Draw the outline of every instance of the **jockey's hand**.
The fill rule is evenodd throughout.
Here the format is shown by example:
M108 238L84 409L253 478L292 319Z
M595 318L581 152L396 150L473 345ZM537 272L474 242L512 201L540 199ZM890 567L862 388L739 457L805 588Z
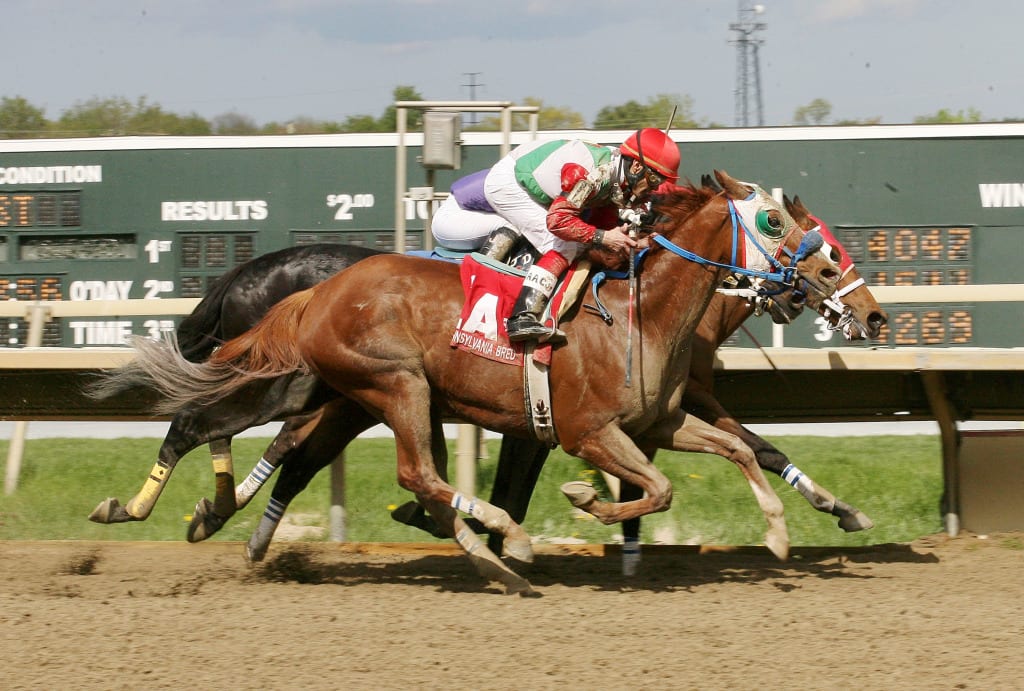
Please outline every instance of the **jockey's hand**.
M616 252L624 252L629 249L637 246L637 242L629 236L629 232L630 224L623 224L614 228L605 231L601 244L602 248Z

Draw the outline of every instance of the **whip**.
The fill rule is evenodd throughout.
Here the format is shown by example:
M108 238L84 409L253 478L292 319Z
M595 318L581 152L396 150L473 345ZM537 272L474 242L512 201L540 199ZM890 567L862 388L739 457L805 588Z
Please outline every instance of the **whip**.
M635 247L631 246L629 253L628 280L628 301L627 334L625 387L631 387L632 352L633 342L633 321L636 285L636 275L635 268L636 252ZM630 223L629 237L636 241L639 222L639 216L634 216Z

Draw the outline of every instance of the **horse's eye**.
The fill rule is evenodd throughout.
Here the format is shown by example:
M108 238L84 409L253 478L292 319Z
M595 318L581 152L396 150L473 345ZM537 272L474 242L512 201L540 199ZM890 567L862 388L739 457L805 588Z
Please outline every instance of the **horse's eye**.
M781 216L778 211L774 210L770 210L768 216L768 222L770 226L777 229L782 227L783 223Z

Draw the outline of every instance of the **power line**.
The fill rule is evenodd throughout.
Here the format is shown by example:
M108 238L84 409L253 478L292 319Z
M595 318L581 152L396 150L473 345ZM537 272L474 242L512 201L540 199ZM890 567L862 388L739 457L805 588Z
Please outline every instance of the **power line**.
M463 75L469 77L471 83L461 85L464 87L468 87L470 90L470 100L476 100L476 88L484 85L476 81L476 78L483 73L481 72L464 72ZM469 115L471 120L471 124L475 125L477 122L477 113L472 111Z

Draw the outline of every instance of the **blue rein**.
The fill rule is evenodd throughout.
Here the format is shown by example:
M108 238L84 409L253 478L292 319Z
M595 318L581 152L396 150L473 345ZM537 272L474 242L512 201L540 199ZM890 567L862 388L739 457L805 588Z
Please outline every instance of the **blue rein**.
M806 233L795 253L791 255L792 264L786 268L773 256L765 250L743 222L732 200L727 200L733 232L732 263L728 264L713 261L696 254L677 245L661 235L653 235L652 239L664 248L685 259L703 265L729 269L733 273L756 278L760 278L782 284L782 289L794 287L797 262L818 251L823 246L823 238L819 232L813 231ZM767 260L778 271L764 271L749 269L736 265L740 237L739 232L740 228ZM606 323L611 324L613 319L598 296L598 287L606 278L621 279L628 277L628 273L624 271L605 270L596 273L592 278L592 294L597 306L584 305L586 308L598 313ZM638 273L648 249L635 254L634 267Z

